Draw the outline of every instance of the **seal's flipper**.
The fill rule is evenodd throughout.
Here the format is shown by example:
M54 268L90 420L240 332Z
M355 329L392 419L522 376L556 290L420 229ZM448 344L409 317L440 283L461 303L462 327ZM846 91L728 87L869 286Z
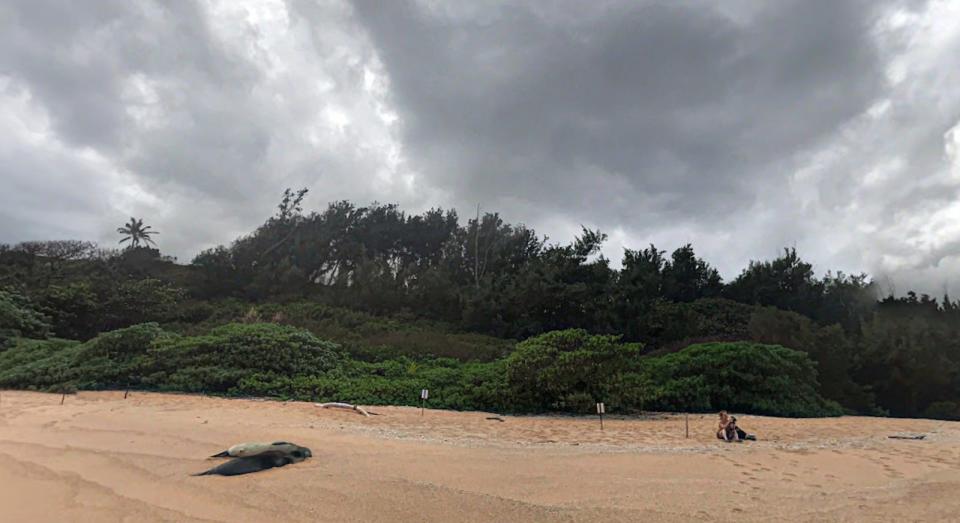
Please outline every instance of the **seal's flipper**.
M230 451L226 450L217 454L210 456L212 458L229 457L229 452Z

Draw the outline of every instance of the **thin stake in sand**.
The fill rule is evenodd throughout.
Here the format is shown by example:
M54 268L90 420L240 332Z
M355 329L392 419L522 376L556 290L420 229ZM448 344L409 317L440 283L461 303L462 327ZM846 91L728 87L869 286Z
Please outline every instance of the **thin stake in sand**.
M605 408L604 403L600 402L596 404L597 415L598 414L599 415L601 432L602 430L603 432L603 415L605 412Z
M423 416L424 412L424 405L429 396L429 392L428 389L423 389L422 388L420 397L421 401L421 416Z

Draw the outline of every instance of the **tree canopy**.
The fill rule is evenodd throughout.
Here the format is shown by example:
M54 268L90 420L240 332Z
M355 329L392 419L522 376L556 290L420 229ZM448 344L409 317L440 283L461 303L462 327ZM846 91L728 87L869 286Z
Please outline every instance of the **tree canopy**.
M780 364L827 401L837 402L849 412L948 417L960 414L960 302L911 293L881 298L867 275L824 272L822 276L792 248L772 260L753 261L729 283L687 243L669 252L654 245L624 251L618 267L600 253L607 235L585 227L567 242L551 241L525 225L508 223L490 211L462 221L455 211L437 208L411 214L392 204L338 201L312 212L305 205L307 190L286 190L274 214L251 233L197 254L189 264L179 264L152 248L154 231L135 218L119 229L129 247L117 252L82 241L35 241L0 247L0 344L9 348L22 340L54 337L85 342L107 332L151 322L180 335L208 335L217 327L250 318L302 328L340 344L355 359L377 365L392 358L447 358L479 366L498 361L504 376L485 398L501 397L492 390L525 390L534 395L524 400L543 408L565 408L589 396L627 397L648 379L679 383L702 378L641 370L637 361L680 353L695 344L744 342L799 351L813 366L814 375L791 354L727 344L731 354L769 354L770 369ZM245 381L264 390L295 390L281 375ZM633 370L611 382L604 378L622 365ZM710 407L733 400L710 395ZM829 409L816 401L799 410ZM494 376L474 367L474 378ZM33 342L24 342L29 350L46 351ZM459 391L459 405L472 402ZM555 348L569 342L576 350Z

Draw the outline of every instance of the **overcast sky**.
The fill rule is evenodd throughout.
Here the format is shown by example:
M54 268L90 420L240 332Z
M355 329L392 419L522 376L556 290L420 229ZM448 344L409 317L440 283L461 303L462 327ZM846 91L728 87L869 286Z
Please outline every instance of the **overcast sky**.
M688 242L730 280L752 259L768 259L792 245L819 270L868 271L885 287L960 294L960 1L705 1L659 0L514 2L257 0L253 1L5 0L0 12L0 242L74 237L115 245L117 227L133 214L155 227L161 249L187 262L200 250L248 233L272 213L284 187L308 187L311 211L335 200L395 202L415 213L438 205L471 217L477 204L566 244L583 225L609 233L605 254L618 263L623 249L655 245L670 250Z

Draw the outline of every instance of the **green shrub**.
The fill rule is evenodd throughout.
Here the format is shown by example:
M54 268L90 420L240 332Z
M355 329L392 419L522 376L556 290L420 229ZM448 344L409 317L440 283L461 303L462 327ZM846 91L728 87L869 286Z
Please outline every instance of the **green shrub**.
M259 323L255 324L231 324L216 328L206 335L190 337L168 337L156 343L150 354L150 364L146 382L156 387L183 390L227 393L235 389L244 378L256 375L285 377L305 375L322 375L334 369L340 362L339 347L334 343L322 340L304 330L282 325Z
M506 378L513 400L518 407L525 410L558 410L582 411L587 404L619 397L623 391L623 375L638 358L641 351L641 344L622 344L619 336L592 335L581 328L551 332L531 338L519 344L514 352L506 360ZM587 402L586 397L593 398Z
M153 365L149 352L154 344L161 340L175 339L175 336L163 330L155 323L144 323L125 328L103 333L81 345L71 367L71 374L79 389L125 388L142 386L142 374Z
M440 322L380 316L311 302L271 303L256 305L231 299L206 304L196 303L185 307L167 327L178 332L191 335L204 334L221 325L250 319L298 327L309 331L320 338L330 340L338 344L353 358L369 361L380 361L401 357L424 359L448 357L464 361L492 361L509 354L514 342L480 334L459 332Z
M98 319L103 313L99 298L88 282L73 282L65 285L49 285L40 292L38 300L42 305L44 310L52 319L53 331L56 336L64 338L85 340L96 336L102 322Z
M47 318L33 307L30 301L25 297L16 293L0 289L0 351L14 344L14 338L20 337L35 338L44 338L49 332L50 326Z
M372 364L355 362L342 369L320 376L283 376L259 373L245 376L226 393L235 395L268 396L281 398L317 401L341 401L366 405L419 405L419 391L425 387L430 390L429 407L462 410L489 410L500 411L511 410L505 400L502 363L479 363L463 364L441 360L424 361L410 366L410 360L400 359Z
M21 339L16 340L12 347L5 351L0 351L0 387L7 388L33 390L47 390L70 381L75 376L72 367L80 348L80 343L72 340L51 339L47 340Z
M659 410L676 410L713 411L722 409L761 414L799 417L839 415L843 412L836 403L826 400L819 395L815 366L806 354L779 346L745 342L694 344L678 352L645 359L641 367L646 382L654 385L646 394L648 408Z
M956 421L960 421L960 402L954 401L938 401L930 404L924 411L923 417L927 418Z
M523 341L509 357L490 362L463 362L454 358L411 358L402 356L377 362L344 359L337 344L320 339L304 329L270 323L228 324L200 336L182 336L165 331L153 322L105 333L83 343L66 340L33 340L18 338L10 349L0 352L0 386L53 391L92 389L134 388L321 401L341 401L369 405L418 405L420 389L430 389L429 407L504 412L591 411L596 400L606 402L610 411L663 410L728 410L787 416L839 415L839 406L818 396L815 366L804 353L778 346L743 342L694 345L667 355L641 357L639 344L622 344L618 336L596 336L581 330L555 331ZM927 409L930 416L946 418L956 414L956 404L943 403Z

